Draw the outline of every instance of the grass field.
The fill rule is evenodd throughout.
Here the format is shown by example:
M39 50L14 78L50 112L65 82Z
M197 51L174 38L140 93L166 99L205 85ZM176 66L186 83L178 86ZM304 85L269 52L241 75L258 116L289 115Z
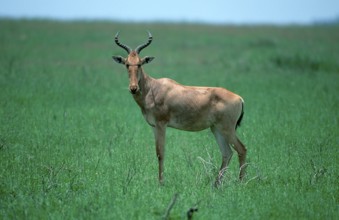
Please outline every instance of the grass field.
M192 207L198 207L193 219L339 219L339 135L338 119L339 99L339 27L304 26L275 27L271 26L215 26L184 24L131 24L104 22L67 22L16 20L1 19L0 27L0 219L160 219L164 217L173 197L178 196L169 214L170 219L186 219L186 212ZM238 182L238 159L234 155L221 187L215 190L212 186L221 162L221 155L212 134L208 130L196 133L185 132L169 129L167 133L165 168L165 186L159 186L157 179L157 162L152 131L146 123L128 91L128 78L125 68L113 62L111 55L126 55L124 51L114 44L113 36L119 29L121 41L133 47L148 40L146 30L151 30L155 41L141 54L157 57L152 63L144 67L145 71L155 78L168 77L187 85L222 86L241 95L245 100L245 116L242 125L238 130L238 135L248 148L248 163L247 176L243 182Z

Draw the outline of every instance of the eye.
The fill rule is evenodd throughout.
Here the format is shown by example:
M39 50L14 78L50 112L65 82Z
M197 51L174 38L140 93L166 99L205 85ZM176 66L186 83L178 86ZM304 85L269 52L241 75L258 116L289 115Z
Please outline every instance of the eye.
M141 66L141 64L137 64L138 68L142 67Z
M128 64L126 64L126 68L129 68L130 65Z

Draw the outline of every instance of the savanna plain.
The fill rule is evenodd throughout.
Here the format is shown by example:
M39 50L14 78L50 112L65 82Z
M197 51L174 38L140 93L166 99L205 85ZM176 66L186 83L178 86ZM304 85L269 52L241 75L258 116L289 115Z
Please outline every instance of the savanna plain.
M119 23L100 21L83 21L63 22L40 20L16 20L0 19L0 219L186 219L187 211L192 208L198 208L193 214L193 219L339 219L339 133L338 120L339 98L339 26L244 26L150 23ZM248 148L247 175L241 183L237 178L239 171L237 157L235 153L220 187L214 189L213 184L221 162L219 149L210 130L189 132L167 129L165 165L165 184L160 186L157 179L157 161L152 130L146 122L128 90L128 77L126 68L113 62L112 55L127 55L114 42L114 34L120 30L120 41L134 48L147 40L147 29L154 37L152 44L141 52L141 56L149 55L156 58L153 62L144 66L144 70L154 78L168 77L186 85L224 87L242 96L245 101L245 115L241 126L237 131L239 137Z

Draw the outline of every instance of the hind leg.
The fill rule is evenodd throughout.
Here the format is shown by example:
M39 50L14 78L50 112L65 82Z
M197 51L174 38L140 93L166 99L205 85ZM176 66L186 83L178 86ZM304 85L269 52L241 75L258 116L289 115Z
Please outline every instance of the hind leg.
M230 146L236 151L238 155L240 171L239 174L239 179L241 180L243 179L245 175L246 163L246 158L247 150L244 144L240 141L236 135L235 130L236 129L231 129L227 127L222 128L224 129L215 129L217 128L212 129L212 130L215 135L223 155L223 161L222 168L220 169L224 169L227 166L230 159L231 158L226 156L225 161L226 159L226 164L224 164L224 155L231 155L233 154L228 152L231 151Z
M216 179L215 184L216 187L220 185L221 181L221 180L226 169L233 154L233 153L230 146L227 142L223 133L214 127L212 127L211 130L214 135L217 142L219 146L222 156L222 163L220 168L219 173Z
M239 174L239 179L241 180L243 179L245 175L246 163L246 158L247 150L245 146L234 133L234 135L230 135L229 137L230 143L233 148L237 153L238 155L240 171Z

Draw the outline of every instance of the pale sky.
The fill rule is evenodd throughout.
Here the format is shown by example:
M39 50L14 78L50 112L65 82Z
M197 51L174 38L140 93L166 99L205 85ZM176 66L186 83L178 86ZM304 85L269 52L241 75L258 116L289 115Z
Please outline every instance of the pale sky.
M43 18L67 20L72 19L99 19L140 22L145 21L197 22L216 23L251 24L255 23L278 24L288 24L292 23L303 24L309 24L315 21L337 19L339 18L339 0L231 0L195 0L191 1L179 0L169 0L165 1L157 0L94 0L96 1L76 0L0 0L0 17L25 18Z

